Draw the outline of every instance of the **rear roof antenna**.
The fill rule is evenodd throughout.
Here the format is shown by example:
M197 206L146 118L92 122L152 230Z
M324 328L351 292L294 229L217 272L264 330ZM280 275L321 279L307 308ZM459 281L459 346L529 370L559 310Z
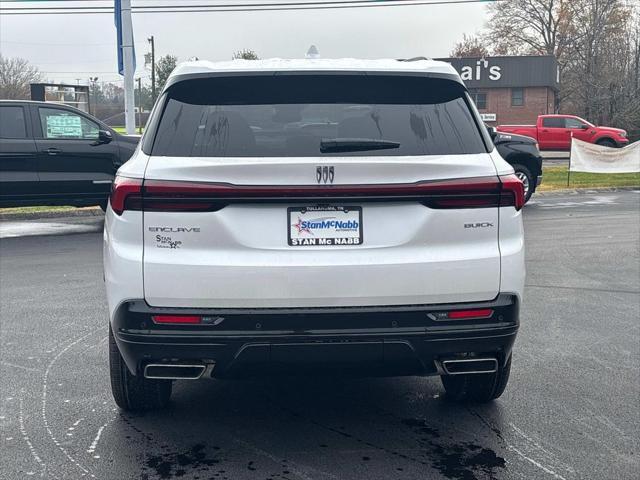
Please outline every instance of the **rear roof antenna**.
M308 50L306 54L306 58L309 59L315 59L320 58L320 55L318 50L316 46L315 45L311 45Z

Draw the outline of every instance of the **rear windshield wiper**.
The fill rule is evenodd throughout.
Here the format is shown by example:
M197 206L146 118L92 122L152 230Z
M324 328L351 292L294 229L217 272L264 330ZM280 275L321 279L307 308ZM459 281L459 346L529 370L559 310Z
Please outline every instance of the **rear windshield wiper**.
M321 139L320 149L321 153L330 153L349 152L374 150L395 149L399 148L401 144L398 142L378 139L360 138L335 138L331 139Z

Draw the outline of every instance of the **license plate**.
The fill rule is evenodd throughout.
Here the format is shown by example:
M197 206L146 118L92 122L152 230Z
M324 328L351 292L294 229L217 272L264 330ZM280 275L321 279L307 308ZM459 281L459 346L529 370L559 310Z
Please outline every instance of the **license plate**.
M289 207L287 211L288 219L288 245L293 246L326 246L359 245L363 243L362 224L362 208L354 206L328 206Z

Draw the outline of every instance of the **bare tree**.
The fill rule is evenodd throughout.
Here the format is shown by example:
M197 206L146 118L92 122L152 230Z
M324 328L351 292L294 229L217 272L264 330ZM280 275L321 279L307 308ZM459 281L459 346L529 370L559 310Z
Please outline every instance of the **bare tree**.
M518 54L555 55L560 67L561 88L558 98L560 110L577 114L593 122L609 122L630 130L640 129L640 98L638 86L640 82L640 10L636 0L511 0L492 4L488 7L490 16L485 39L487 47L495 53Z
M462 41L456 43L449 55L451 57L457 58L474 57L485 57L489 55L489 51L482 38L476 35L472 35L468 36L464 33Z
M489 18L487 25L487 32L483 38L495 54L512 55L554 55L558 61L562 84L566 62L565 58L568 48L575 39L575 26L573 20L572 0L511 0L503 2L496 2L488 6ZM565 98L570 95L570 89L562 89L557 99L558 106L562 104Z
M488 23L489 31L486 38L497 52L508 54L518 54L555 55L562 67L566 51L574 30L572 0L510 0L503 2L495 2L488 7L490 18Z
M30 99L30 83L40 82L42 78L40 73L36 67L30 65L27 60L20 58L11 58L0 56L0 99Z
M260 59L259 58L256 52L252 50L248 49L244 49L238 51L233 54L232 59L256 60Z
M633 123L633 117L640 115L640 103L634 83L636 76L634 56L635 52L634 21L637 21L637 13L621 0L578 0L574 18L576 34L567 55L565 82L573 87L570 103L576 111L594 122L610 122L626 124Z

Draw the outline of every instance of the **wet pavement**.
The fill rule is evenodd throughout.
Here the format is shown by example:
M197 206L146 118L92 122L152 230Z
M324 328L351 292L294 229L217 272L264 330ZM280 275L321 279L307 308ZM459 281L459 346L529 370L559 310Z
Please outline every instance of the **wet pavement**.
M111 399L107 363L107 313L102 275L101 218L0 223L0 329L0 478L105 479L462 479L633 479L640 473L640 240L640 192L623 192L538 196L525 209L528 278L520 333L515 348L511 380L504 395L493 404L478 406L451 405L445 401L439 379L414 377L383 379L300 378L176 383L171 406L165 411L136 415L120 413Z
M104 220L104 216L90 216L86 217L75 217L54 219L32 220L4 221L0 222L0 238L22 237L27 236L58 235L64 235L68 234L97 232L102 231Z

